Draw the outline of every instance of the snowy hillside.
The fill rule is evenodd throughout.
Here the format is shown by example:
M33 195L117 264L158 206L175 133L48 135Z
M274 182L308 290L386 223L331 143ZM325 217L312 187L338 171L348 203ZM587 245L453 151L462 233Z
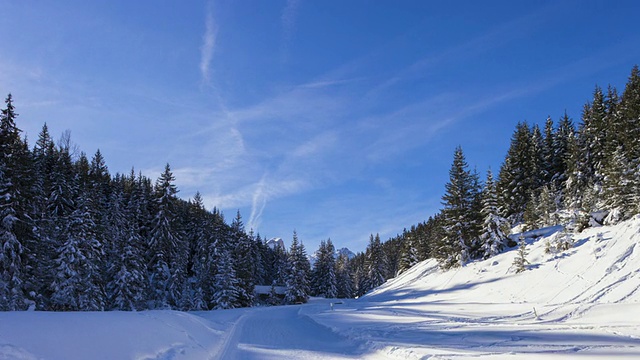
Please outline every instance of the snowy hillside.
M545 254L545 243L559 235L558 227L527 233L529 270L516 275L512 264L517 251L512 250L487 260L470 263L464 267L445 272L439 271L434 260L425 261L359 299L344 301L313 299L310 304L188 313L171 311L50 313L40 312L0 312L0 359L349 359L493 359L622 358L640 359L640 216L616 226L588 229L575 237L575 247L556 254Z
M499 358L514 354L517 359L529 354L531 359L567 357L571 358L584 354L608 359L617 356L640 357L640 215L633 219L615 226L588 229L575 236L574 248L552 255L545 252L545 243L560 235L557 228L524 233L529 236L548 235L539 238L527 237L529 270L516 275L512 264L518 250L514 249L490 259L471 263L464 267L445 272L439 271L435 259L422 262L353 303L355 309L344 312L335 324L353 323L358 325L342 329L346 335L366 341L374 348L389 356L417 358L441 355L445 358ZM326 316L328 326L336 318Z
M524 233L528 247L528 271L516 275L512 264L518 249L513 249L484 261L473 262L462 268L444 272L439 271L435 260L428 260L412 268L401 276L372 291L365 298L376 301L397 299L399 294L412 294L412 298L419 298L425 301L459 301L487 303L528 303L540 306L537 314L547 320L558 320L568 314L561 314L576 305L581 313L598 304L611 303L640 303L640 216L616 226L590 228L574 236L575 245L567 251L551 254L545 253L545 243L560 235L561 226Z

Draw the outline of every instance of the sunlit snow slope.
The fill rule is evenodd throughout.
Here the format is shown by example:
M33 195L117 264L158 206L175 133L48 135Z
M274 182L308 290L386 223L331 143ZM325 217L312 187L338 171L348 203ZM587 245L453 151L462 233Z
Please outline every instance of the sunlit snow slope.
M524 234L528 245L529 270L516 274L512 264L517 252L513 249L490 259L471 263L461 268L442 272L433 259L423 262L351 304L353 309L345 308L338 319L331 314L318 316L319 320L356 339L364 340L381 355L415 358L438 356L445 358L572 358L589 355L606 359L616 356L640 358L640 216L616 226L591 228L575 236L575 245L572 249L555 254L545 254L545 242L558 235L560 227L544 229ZM339 324L356 324L350 327Z

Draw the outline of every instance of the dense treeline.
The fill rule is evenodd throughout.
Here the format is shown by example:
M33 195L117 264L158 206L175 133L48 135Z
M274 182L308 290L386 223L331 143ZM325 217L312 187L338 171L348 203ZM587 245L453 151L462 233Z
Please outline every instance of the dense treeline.
M206 211L199 193L187 201L178 198L173 175L168 164L155 183L141 174L111 175L99 150L90 161L84 153L76 155L67 132L58 144L54 143L45 124L34 146L31 150L16 124L17 114L10 94L0 120L0 310L22 310L30 307L41 310L109 310L172 309L195 310L251 306L256 302L254 287L257 283L287 287L286 297L276 301L295 302L306 301L309 266L303 246L297 242L296 234L290 252L280 248L272 249L263 242L259 235L246 234L239 212L229 225L218 210Z
M2 111L0 134L0 310L20 310L31 306L44 310L213 309L255 305L254 285L273 285L267 304L306 302L309 296L344 297L360 296L421 261L435 257L443 269L460 266L474 259L488 258L518 244L507 237L512 227L521 223L525 229L567 223L567 231L579 230L595 223L616 223L640 212L640 73L635 65L621 97L614 87L595 88L592 100L585 105L578 127L566 113L556 123L549 117L542 128L522 122L516 126L507 154L496 178L489 169L483 182L477 172L470 170L461 147L456 148L440 212L383 243L378 235L371 235L366 251L350 259L345 253L337 254L330 239L320 244L313 268L295 231L290 249L267 246L260 236L246 233L239 213L229 225L218 210L206 211L199 194L187 201L178 198L169 164L155 183L141 174L110 175L99 150L90 161L83 153L74 156L68 135L55 145L45 125L31 150L15 124L16 114L10 94ZM558 236L558 244L549 244L550 250L568 248L571 236ZM283 298L277 294L277 286L287 288Z
M443 269L460 266L474 259L488 258L516 245L508 236L512 227L521 223L525 229L564 224L568 232L579 230L597 223L615 224L640 212L640 77L638 66L634 66L621 97L613 86L609 86L606 91L596 85L592 100L585 104L578 127L566 113L561 116L557 124L549 117L542 128L522 122L516 126L507 154L497 177L488 169L485 181L479 179L479 174L470 170L461 147L455 148L454 157L442 201L443 207L438 214L381 244L373 236L365 253L358 254L352 264L357 294L363 294L386 279L393 277L420 261L431 258L436 258ZM558 244L549 244L550 249L567 249L571 236L558 236Z

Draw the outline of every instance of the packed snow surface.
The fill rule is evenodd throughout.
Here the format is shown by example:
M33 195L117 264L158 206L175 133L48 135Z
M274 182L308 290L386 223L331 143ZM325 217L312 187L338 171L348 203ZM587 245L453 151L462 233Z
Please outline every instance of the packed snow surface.
M477 359L640 358L640 217L615 226L591 228L575 236L575 247L564 252L553 254L545 253L545 243L559 235L557 227L527 234L529 270L515 274L512 263L517 251L511 250L490 259L471 263L461 268L443 272L432 259L419 264L360 299L347 301L315 299L304 305L242 309L191 313L167 311L76 313L18 312L0 313L0 359L395 359Z

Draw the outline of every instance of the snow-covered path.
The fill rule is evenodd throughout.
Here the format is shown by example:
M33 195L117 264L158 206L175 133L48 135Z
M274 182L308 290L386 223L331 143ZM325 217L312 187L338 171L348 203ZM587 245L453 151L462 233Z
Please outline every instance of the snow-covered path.
M359 347L357 343L338 335L330 329L317 323L300 310L304 309L308 312L314 312L330 307L327 300L317 300L311 304L296 306L288 306L253 309L245 312L234 322L227 331L218 353L214 358L225 359L351 359L360 357ZM199 313L205 318L216 313Z

